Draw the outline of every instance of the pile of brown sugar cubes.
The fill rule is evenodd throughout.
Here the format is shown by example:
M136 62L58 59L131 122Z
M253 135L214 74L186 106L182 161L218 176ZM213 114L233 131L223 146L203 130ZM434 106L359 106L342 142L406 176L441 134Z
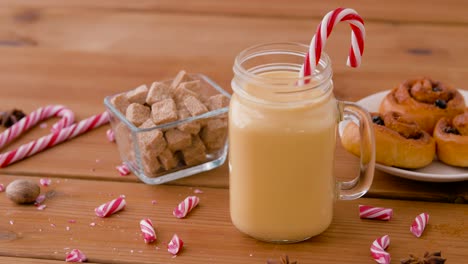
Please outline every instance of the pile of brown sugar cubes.
M227 114L223 114L182 123L170 128L159 129L149 129L158 126L193 117L215 110L229 106L229 98L220 93L215 94L204 92L204 83L197 79L193 79L184 71L180 71L171 83L154 82L149 89L146 85L142 85L133 90L114 96L110 101L113 106L125 116L128 121L138 128L147 129L137 133L138 148L140 152L143 169L146 176L153 177L166 171L181 167L197 165L207 161L210 153L215 153L224 147L227 139ZM129 129L118 129L126 125L122 123L114 129L118 145L120 139L125 138L129 139Z

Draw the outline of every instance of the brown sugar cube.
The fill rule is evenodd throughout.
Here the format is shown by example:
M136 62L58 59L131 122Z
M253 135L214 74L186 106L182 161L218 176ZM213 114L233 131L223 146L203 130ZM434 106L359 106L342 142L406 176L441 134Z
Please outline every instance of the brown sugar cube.
M126 95L130 103L146 104L145 103L148 92L148 89L146 85L141 85L133 90L129 91Z
M110 101L113 106L120 112L125 115L127 108L130 104L130 103L127 97L124 93L120 93L122 94L115 95Z
M147 128L151 128L156 126L156 123L155 125L151 118L148 118L144 123L139 126L139 128L145 129Z
M207 121L206 125L203 129L200 134L201 138L209 150L216 150L224 146L227 134L228 126L226 119L216 118L218 119L212 119Z
M165 132L165 136L169 150L175 151L180 150L189 146L192 144L192 138L190 133L184 132L177 129L171 129Z
M158 157L159 160L162 166L165 170L169 170L176 167L178 165L179 161L178 157L171 152L167 147Z
M219 94L217 95L211 96L208 100L207 104L209 109L212 111L218 109L223 108L229 106L229 98L221 94Z
M192 81L188 81L180 83L178 87L179 87L190 90L190 91L194 92L199 91L200 87L200 80L194 80Z
M172 98L171 97L169 87L163 83L159 82L154 82L150 88L146 98L146 104L151 105L159 101Z
M150 117L150 111L149 107L136 103L131 103L128 107L126 111L126 118L132 123L136 126L139 126L144 122Z
M173 99L167 99L160 101L153 104L151 108L152 108L152 119L155 124L158 125L178 120L177 110L176 105Z
M192 80L184 70L181 70L176 76L171 84L170 89L174 89L178 87L180 83L185 82L191 81Z
M147 175L145 176L151 177L158 172L158 171L161 167L161 165L156 155L143 155L142 158L142 162L144 173Z
M184 132L190 133L190 134L194 135L198 134L201 128L201 126L199 122L197 121L193 121L186 123L182 124L177 127L178 129ZM182 109L178 112L179 114L179 118L182 120L191 117L190 113L186 109Z
M184 101L187 97L192 96L196 98L198 97L198 94L195 92L189 89L184 87L184 85L180 84L182 85L178 86L175 90L173 90L174 99L175 98L177 103L180 104L184 105L183 104Z
M206 159L206 148L205 146L199 137L200 136L192 136L192 145L182 150L182 155L186 165L190 166L204 162Z
M195 116L208 112L208 110L206 106L199 100L193 96L190 96L184 99L184 104L186 108L192 116Z
M139 132L138 135L138 144L139 144L142 155L153 156L157 156L163 152L166 148L167 144L166 140L164 139L163 132L157 129L145 132Z
M118 144L118 146L121 151L121 153L127 153L130 149L131 151L131 136L129 128L122 122L119 121L116 125L112 128L114 132L116 141Z

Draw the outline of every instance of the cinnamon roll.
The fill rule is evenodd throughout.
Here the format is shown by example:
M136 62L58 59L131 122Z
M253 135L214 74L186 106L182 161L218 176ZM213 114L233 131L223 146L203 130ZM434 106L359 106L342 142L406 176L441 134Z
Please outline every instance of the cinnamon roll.
M414 169L423 167L431 163L435 155L435 141L426 131L422 130L418 124L397 112L388 112L384 114L376 113L371 113L375 135L376 149L376 162L384 165L410 169ZM354 122L349 122L343 130L343 134L341 138L344 148L355 155L359 155L360 149L359 127Z
M443 118L438 121L434 130L434 137L436 141L438 159L449 165L464 167L468 167L468 108L464 113L456 116L452 119L447 118Z
M439 81L434 81L429 78L424 77L405 81L396 88L393 89L381 102L379 112L384 113L390 111L398 112L419 124L422 129L431 134L433 133L434 126L440 118L445 117L451 118L454 116L463 112L465 107L465 102L463 97L459 91Z

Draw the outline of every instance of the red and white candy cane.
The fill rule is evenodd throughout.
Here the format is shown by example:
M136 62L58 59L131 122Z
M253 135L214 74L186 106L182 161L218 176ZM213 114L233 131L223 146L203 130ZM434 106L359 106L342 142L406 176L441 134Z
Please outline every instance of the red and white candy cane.
M385 220L387 221L391 219L393 215L393 209L390 208L376 207L365 205L359 205L359 210L360 218L373 219L381 220Z
M30 156L68 140L78 136L104 124L109 123L109 114L105 112L100 114L90 117L75 124L70 125L55 132L25 144L14 150L12 150L0 155L0 168L2 168Z
M68 262L85 262L87 259L86 255L81 251L77 249L74 249L66 255L66 257L65 261Z
M168 244L168 252L174 255L178 254L183 246L184 243L183 242L178 236L177 234L174 234L171 240Z
M361 64L361 59L364 49L365 29L363 20L355 10L348 8L338 8L326 14L318 26L315 34L312 39L309 47L309 51L306 55L304 63L301 70L301 76L305 77L307 76L311 76L320 60L322 52L325 47L326 42L335 25L342 21L350 23L351 29L351 46L347 62L347 65L353 67L357 67Z
M146 244L156 241L157 238L156 235L152 222L150 219L142 219L140 222L140 228L143 235L144 240Z
M412 224L410 228L410 230L415 236L419 238L422 234L429 220L429 215L426 213L422 213L416 217Z
M103 218L111 215L121 210L126 206L126 202L124 198L123 197L119 197L109 202L103 204L96 208L95 207L95 212L97 216Z
M108 129L106 132L106 136L109 142L115 142L115 135L112 129Z
M175 217L180 218L184 218L193 208L197 206L199 202L199 198L196 196L190 196L186 198L174 209L173 214Z
M389 246L390 242L390 239L388 235L385 235L375 240L372 244L370 250L372 258L378 263L381 264L389 264L391 260L390 254L384 250Z
M115 167L117 171L118 171L121 176L125 176L129 174L130 174L130 170L128 166L124 163L122 163L122 164Z
M4 147L4 146L12 141L26 131L41 121L45 120L52 117L61 117L63 118L52 126L52 132L56 132L61 129L70 125L74 123L74 113L70 110L64 106L60 105L51 105L42 107L32 112L26 116L9 128L0 134L0 148Z

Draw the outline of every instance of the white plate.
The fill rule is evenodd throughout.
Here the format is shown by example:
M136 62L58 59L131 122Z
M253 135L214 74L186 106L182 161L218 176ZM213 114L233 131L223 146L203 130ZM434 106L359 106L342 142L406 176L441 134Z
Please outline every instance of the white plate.
M423 168L411 170L387 166L379 164L376 164L376 168L390 174L401 177L414 180L430 182L451 182L468 180L468 168L463 168L450 166L436 160L434 160L431 164ZM378 112L379 106L382 100L389 91L385 91L370 95L356 102L371 112ZM468 104L468 91L459 89L466 101Z

